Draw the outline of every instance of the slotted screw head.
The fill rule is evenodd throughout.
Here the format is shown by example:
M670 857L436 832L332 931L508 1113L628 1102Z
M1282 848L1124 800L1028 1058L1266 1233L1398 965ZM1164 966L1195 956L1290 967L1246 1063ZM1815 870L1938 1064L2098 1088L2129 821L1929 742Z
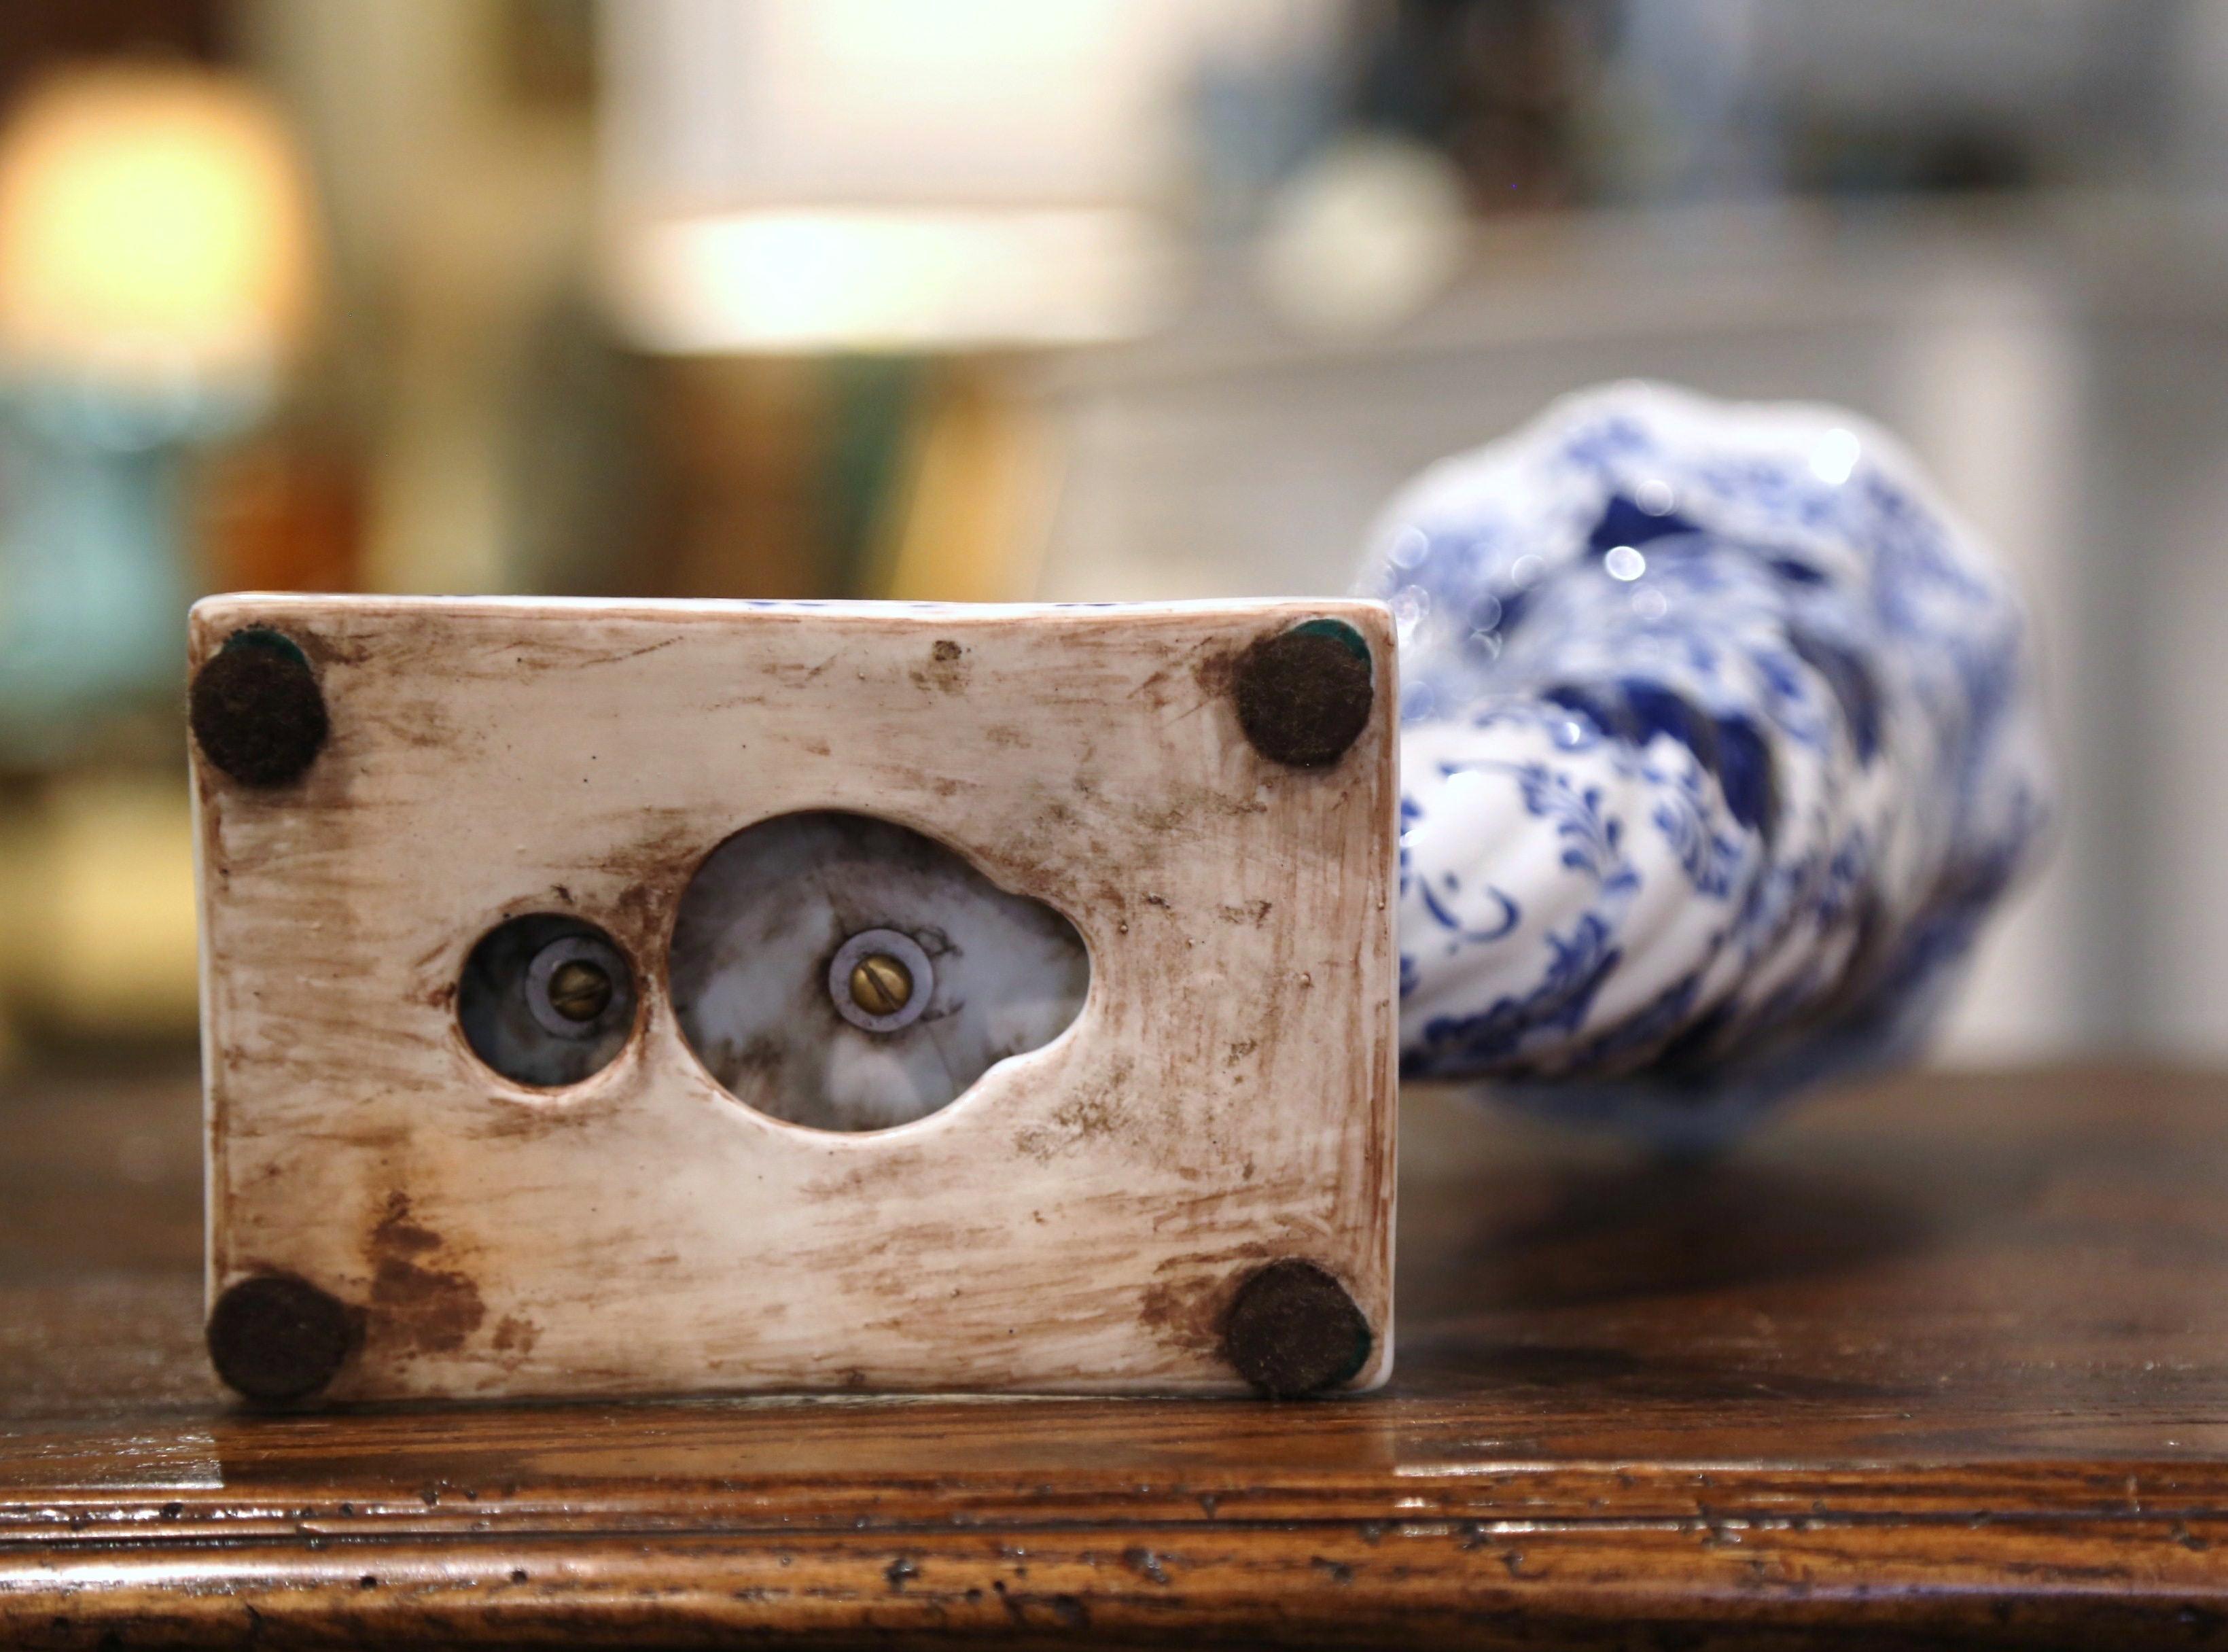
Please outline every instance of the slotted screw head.
M602 1015L612 1000L614 987L609 974L596 964L584 959L573 959L560 964L549 978L547 995L551 1007L567 1020L579 1023L591 1022Z
M912 999L914 985L911 974L901 961L885 953L872 953L856 961L848 976L848 986L854 1002L867 1014L878 1017L893 1015L903 1009Z

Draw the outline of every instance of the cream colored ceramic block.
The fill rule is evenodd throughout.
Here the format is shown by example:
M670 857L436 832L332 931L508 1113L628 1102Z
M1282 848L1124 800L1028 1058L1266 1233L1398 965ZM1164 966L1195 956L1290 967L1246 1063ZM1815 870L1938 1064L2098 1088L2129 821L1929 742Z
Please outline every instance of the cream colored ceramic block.
M265 1397L460 1397L789 1389L1243 1393L1226 1338L1236 1294L1264 1265L1297 1258L1337 1282L1367 1324L1367 1355L1344 1386L1374 1387L1390 1369L1396 1041L1394 649L1386 610L1351 601L1043 608L240 596L205 600L192 615L208 1132L213 1348ZM682 1038L669 993L665 955L682 890L714 846L752 823L803 810L851 810L912 828L953 848L1002 888L1050 905L1081 932L1092 971L1081 1015L1047 1046L995 1065L949 1108L896 1129L847 1135L777 1121L723 1090ZM458 983L477 940L527 912L573 913L606 932L627 958L639 1003L618 1057L582 1083L534 1089L483 1066L459 1028ZM1253 644L1319 619L1367 650L1372 691L1359 738L1335 760L1295 767L1255 749L1236 705ZM315 716L203 669L240 631L301 656L274 670L314 682L329 730L297 778L256 767ZM334 1334L330 1369L298 1373Z

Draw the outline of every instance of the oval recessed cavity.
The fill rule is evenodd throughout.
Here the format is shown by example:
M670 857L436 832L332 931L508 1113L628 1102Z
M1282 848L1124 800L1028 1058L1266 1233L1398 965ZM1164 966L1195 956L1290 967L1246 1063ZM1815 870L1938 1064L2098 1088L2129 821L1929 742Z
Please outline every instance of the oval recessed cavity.
M458 1006L461 1027L474 1053L493 1070L521 1084L553 1089L580 1082L609 1064L624 1046L634 1024L637 998L632 973L618 945L601 929L568 914L538 913L511 919L484 935L469 956L458 986Z
M1051 906L1000 888L952 849L907 828L854 814L816 811L765 821L724 841L699 868L680 905L668 964L676 1019L686 1040L712 1075L737 1099L773 1117L816 1128L857 1132L900 1125L947 1106L996 1062L1047 1045L1073 1021L1086 996L1091 966L1081 936Z

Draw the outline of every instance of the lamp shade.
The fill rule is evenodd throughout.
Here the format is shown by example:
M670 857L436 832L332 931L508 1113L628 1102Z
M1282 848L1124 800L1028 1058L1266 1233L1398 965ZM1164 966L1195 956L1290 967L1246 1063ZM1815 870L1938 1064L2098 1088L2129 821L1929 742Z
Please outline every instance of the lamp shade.
M30 93L0 138L0 363L16 380L58 380L122 392L234 391L265 382L304 328L312 298L311 234L305 184L291 140L277 114L249 85L234 77L183 66L138 66L64 71Z
M859 347L941 348L1086 341L1134 333L1156 318L1166 285L1170 243L1162 216L1171 169L1175 82L1183 63L1181 12L1162 0L632 0L606 8L609 95L604 170L611 288L622 323L644 347L673 351Z

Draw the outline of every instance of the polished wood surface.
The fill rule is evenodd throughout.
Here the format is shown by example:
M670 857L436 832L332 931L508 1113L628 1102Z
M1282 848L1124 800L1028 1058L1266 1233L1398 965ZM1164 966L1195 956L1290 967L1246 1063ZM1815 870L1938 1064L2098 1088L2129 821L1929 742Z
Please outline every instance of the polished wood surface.
M1336 1401L764 1399L251 1415L221 1399L198 1346L200 1207L191 1080L60 1074L0 1085L0 1642L36 1643L772 1641L1356 1646L2195 1645L2228 1639L2228 1077L2097 1069L2003 1077L1921 1077L1813 1101L1718 1162L1660 1165L1424 1092L1405 1098L1397 1370L1383 1393Z

